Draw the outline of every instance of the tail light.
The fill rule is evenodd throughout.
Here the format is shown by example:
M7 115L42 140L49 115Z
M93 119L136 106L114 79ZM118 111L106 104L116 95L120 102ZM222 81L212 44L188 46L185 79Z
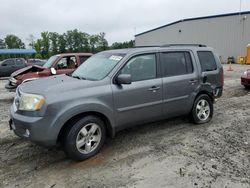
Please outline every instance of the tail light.
M223 88L224 85L224 73L223 68L220 75L220 81Z

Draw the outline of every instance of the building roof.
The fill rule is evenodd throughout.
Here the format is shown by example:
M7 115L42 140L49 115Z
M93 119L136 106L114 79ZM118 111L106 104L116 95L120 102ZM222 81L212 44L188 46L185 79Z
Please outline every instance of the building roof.
M36 53L36 50L32 49L0 49L0 55L3 54L32 54Z
M250 14L250 11L246 11L244 12L238 12L232 13L222 14L209 16L199 17L191 18L183 19L167 24L153 29L140 33L135 35L135 37L151 32L162 28L166 27L182 22L186 21L190 21L204 19L216 18L221 17L233 16L237 15L241 15Z

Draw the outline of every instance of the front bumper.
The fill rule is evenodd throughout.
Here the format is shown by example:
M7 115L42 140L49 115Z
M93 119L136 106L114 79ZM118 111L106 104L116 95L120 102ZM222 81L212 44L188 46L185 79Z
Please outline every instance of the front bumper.
M26 139L35 143L41 146L47 147L51 147L56 145L57 143L57 135L53 134L53 130L51 129L51 125L53 121L53 117L52 116L46 117L34 117L22 115L15 112L13 104L11 107L11 111L9 125L10 123L10 129L12 129L16 135L22 138Z
M10 81L7 82L9 83L6 83L5 87L8 91L13 92L15 92L17 87L17 84L13 83Z

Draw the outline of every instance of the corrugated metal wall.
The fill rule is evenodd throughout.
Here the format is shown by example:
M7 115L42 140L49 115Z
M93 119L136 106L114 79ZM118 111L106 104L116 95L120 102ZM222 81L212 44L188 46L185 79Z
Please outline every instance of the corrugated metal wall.
M237 59L237 56L242 56L246 55L246 47L250 42L250 14L246 14L244 15L238 15L222 17L218 17L201 19L186 21L181 22L139 35L135 37L135 45L137 46L156 45L180 43L193 43L204 44L208 46L213 47L225 62L228 56L233 56Z

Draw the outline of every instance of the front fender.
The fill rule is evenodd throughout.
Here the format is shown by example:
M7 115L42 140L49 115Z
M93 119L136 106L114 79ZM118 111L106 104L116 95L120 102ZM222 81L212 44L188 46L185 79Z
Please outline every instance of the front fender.
M103 115L109 120L112 131L112 133L115 129L115 125L113 116L113 112L111 108L110 108L106 105L102 103L88 102L87 104L85 100L84 104L82 104L70 103L69 105L65 106L57 113L55 118L51 125L50 130L53 130L53 134L58 136L60 131L66 122L73 117L82 113L94 112L99 113Z

